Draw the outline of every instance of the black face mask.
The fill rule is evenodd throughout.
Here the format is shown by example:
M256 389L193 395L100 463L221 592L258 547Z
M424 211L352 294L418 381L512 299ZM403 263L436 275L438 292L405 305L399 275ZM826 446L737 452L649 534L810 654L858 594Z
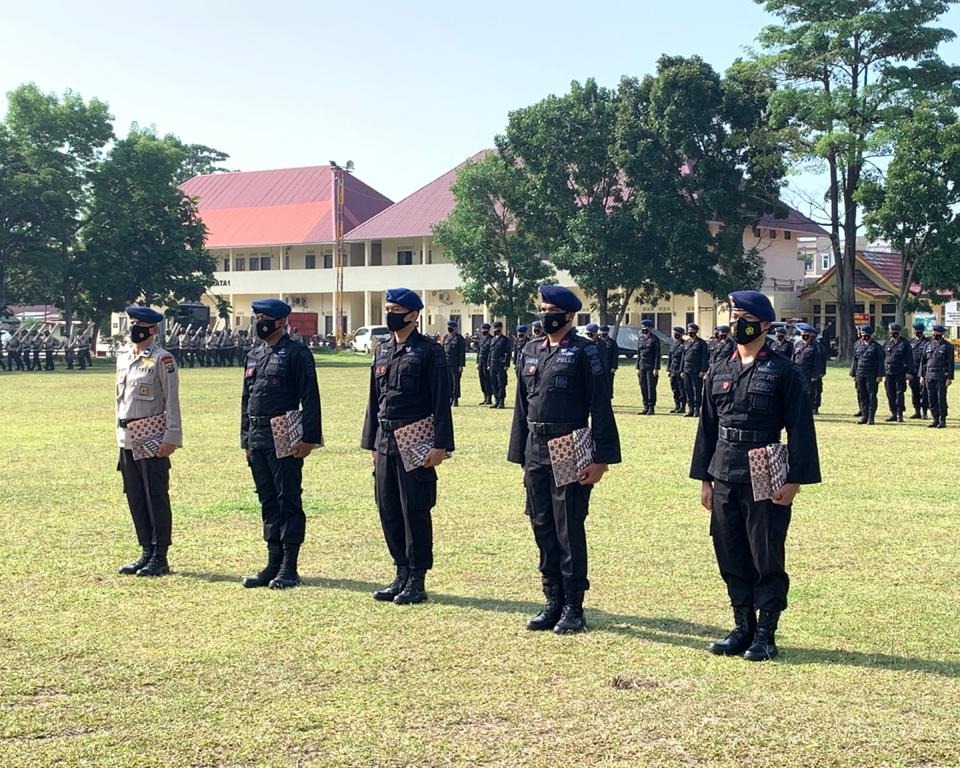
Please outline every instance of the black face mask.
M641 332L645 335L647 335L651 333L651 330L648 328L643 328Z
M276 325L277 321L274 319L261 319L256 321L256 331L257 335L260 339L265 340L273 334L276 330Z
M899 337L900 333L901 332L891 332L891 337L895 339Z
M541 312L539 317L544 333L548 334L557 332L567 324L566 312Z
M762 335L762 330L761 321L749 321L742 317L737 320L734 335L737 344L746 345L754 341Z
M937 341L941 341L943 338L943 334L938 333L934 333L936 334L933 334L933 339Z
M494 332L495 335L502 335L502 330L500 329L495 329Z
M674 334L673 338L678 341L682 339L682 334Z
M150 328L144 326L134 325L130 327L130 335L133 342L139 344L150 338Z
M411 321L404 319L408 312L388 312L386 315L386 325L391 332L397 332L409 325Z
M869 335L864 334L862 337L863 341L866 342L870 342L872 337Z

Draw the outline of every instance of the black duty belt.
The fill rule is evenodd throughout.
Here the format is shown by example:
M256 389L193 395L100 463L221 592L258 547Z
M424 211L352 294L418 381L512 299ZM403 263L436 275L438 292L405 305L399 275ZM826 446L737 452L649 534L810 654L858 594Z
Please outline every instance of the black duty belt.
M766 444L779 442L780 438L780 431L762 431L748 430L719 426L719 437L725 441L739 443L761 443Z
M530 432L536 435L541 435L548 436L569 434L575 430L586 427L586 422L580 422L560 423L556 422L550 423L527 421Z
M282 414L276 414L272 416L257 416L249 415L248 418L250 423L254 425L265 425L270 423L271 419L276 417L278 415L284 415Z
M420 418L399 420L378 419L381 428L387 432L391 432L428 417L425 416Z

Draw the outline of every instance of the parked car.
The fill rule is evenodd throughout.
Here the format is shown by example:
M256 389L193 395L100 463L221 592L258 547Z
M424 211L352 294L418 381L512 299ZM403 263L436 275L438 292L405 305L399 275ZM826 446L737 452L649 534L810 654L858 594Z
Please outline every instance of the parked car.
M617 329L616 339L620 355L631 359L636 356L638 343L641 331L640 327L623 325ZM660 339L662 356L666 357L675 341L670 337L655 329L652 333ZM586 337L586 326L577 326L577 333ZM614 329L611 325L611 334Z
M362 327L356 330L352 344L353 351L369 354L378 341L386 340L391 336L388 328L384 326L372 326L370 327Z

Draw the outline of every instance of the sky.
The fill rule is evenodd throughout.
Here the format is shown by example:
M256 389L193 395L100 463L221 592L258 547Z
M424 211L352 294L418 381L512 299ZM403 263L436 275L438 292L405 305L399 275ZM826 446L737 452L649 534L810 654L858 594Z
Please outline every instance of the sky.
M567 90L571 81L594 77L601 85L615 86L621 77L653 73L660 54L699 55L721 71L751 46L758 30L773 20L752 0L608 0L602 3L561 0L515 0L511 3L477 3L470 0L429 0L346 2L279 0L273 3L244 0L170 0L150 4L113 0L37 0L15 3L7 0L0 25L0 92L6 93L25 82L35 82L42 90L61 93L67 88L110 104L116 132L123 136L133 122L229 152L231 168L245 171L354 161L357 176L392 199L400 199L492 143L511 111ZM817 176L806 172L790 183L809 192L820 187ZM960 31L960 8L954 7L941 23ZM960 42L943 47L946 60L960 62Z

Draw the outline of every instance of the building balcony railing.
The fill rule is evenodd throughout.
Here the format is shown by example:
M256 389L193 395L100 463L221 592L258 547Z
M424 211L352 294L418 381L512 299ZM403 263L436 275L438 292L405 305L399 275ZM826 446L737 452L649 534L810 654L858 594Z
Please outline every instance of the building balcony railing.
M224 294L288 294L333 293L336 288L336 269L302 269L274 270L266 271L215 272L215 291ZM402 286L418 290L448 290L456 288L462 282L454 264L359 266L344 267L344 292L384 291L388 288Z

